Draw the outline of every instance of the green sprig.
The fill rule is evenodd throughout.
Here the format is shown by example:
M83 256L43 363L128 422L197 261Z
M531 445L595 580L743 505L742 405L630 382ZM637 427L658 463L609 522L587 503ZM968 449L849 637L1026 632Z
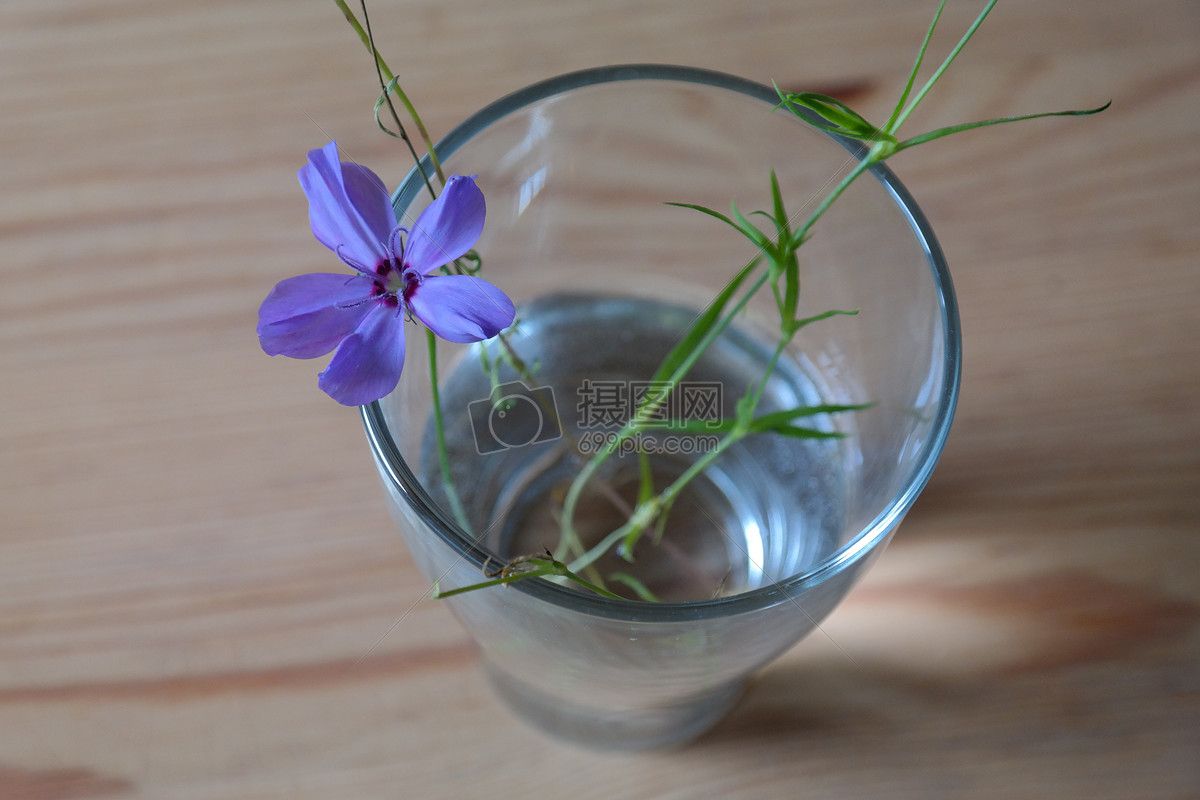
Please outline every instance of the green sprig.
M561 577L573 582L592 592L610 599L625 599L618 595L585 579L549 554L534 556L523 556L508 562L502 570L500 576L489 580L466 586L444 591L435 583L433 594L434 599L441 599L485 588L508 585L519 581L542 577Z
M926 53L945 6L945 0L941 0L934 17L927 30L904 89L887 122L882 128L877 128L843 102L827 96L809 92L783 92L776 84L776 90L780 97L778 108L785 108L808 124L844 137L869 143L871 147L864 160L873 165L901 151L951 135L979 128L1046 117L1067 116L1086 116L1099 113L1112 105L1110 101L1098 107L1087 109L1044 112L995 118L947 126L903 140L897 137L898 131L975 34L999 0L990 0L949 54L910 101L909 97L915 84ZM814 119L804 111L815 113L819 119Z
M651 378L658 388L648 394L630 420L580 470L566 492L560 519L561 535L556 553L516 558L485 582L434 594L442 597L538 577L566 580L604 597L620 598L603 585L593 564L614 548L630 562L638 542L652 528L660 539L670 510L684 488L733 445L749 435L770 434L809 439L839 439L844 433L805 426L803 421L819 415L861 411L871 406L823 404L761 414L757 412L768 382L785 351L800 330L812 323L857 311L833 310L799 319L800 281L798 250L808 240L814 225L857 178L900 151L967 130L1044 117L1092 115L1109 107L1110 103L1090 109L1033 113L951 125L901 140L899 131L981 26L999 0L989 0L953 49L918 90L918 78L946 3L941 0L923 39L906 83L884 126L877 127L841 100L815 92L785 92L777 86L778 106L815 128L867 145L861 157L800 225L793 227L776 174L771 171L771 210L745 214L733 203L729 215L692 203L668 203L703 213L735 229L758 250L694 321ZM639 478L637 502L625 522L585 551L574 528L574 517L584 489L597 476L600 466L633 437L654 423L658 410L699 359L764 285L770 285L780 317L779 341L763 373L736 402L734 417L718 422L693 420L673 421L665 429L674 432L720 434L719 444L696 460L668 486L656 492L648 456L638 452ZM412 105L374 46L364 4L362 26L343 0L334 0L371 53L379 73L382 91L375 107L376 124L394 136L380 118L383 105L388 104L400 135L413 150L390 98L397 97L417 126L439 179L446 182L431 141ZM439 452L451 505L461 522L466 519L450 481L437 390L436 357L430 341ZM505 360L521 374L529 371L503 335L499 356L485 360L485 370L498 380L498 361ZM626 572L615 572L605 579L627 587L643 601L657 600L643 583ZM770 223L763 229L750 220L761 217ZM471 275L473 266L455 268ZM581 577L580 570L597 580Z

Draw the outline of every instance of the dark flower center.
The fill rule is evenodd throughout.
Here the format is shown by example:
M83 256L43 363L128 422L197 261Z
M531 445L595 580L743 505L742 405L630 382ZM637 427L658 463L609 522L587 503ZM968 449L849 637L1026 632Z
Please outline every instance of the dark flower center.
M404 272L402 279L403 293L404 300L407 306L416 289L422 282L424 277L418 270L410 268Z
M378 265L376 269L376 277L373 284L372 293L375 298L394 308L400 305L399 295L403 289L406 297L408 293L405 278L390 260Z

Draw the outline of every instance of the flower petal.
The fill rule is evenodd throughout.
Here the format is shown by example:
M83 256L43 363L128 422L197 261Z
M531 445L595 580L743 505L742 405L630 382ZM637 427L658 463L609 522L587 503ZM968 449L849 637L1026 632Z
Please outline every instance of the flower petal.
M485 204L483 195L471 177L451 175L441 195L420 214L412 228L404 258L405 265L426 274L462 256L475 245L484 228Z
M263 349L269 355L285 355L296 358L312 358L329 352L343 339L355 331L364 316L371 308L371 280L362 277L331 274L308 274L286 279L275 286L261 305L257 332Z
M388 241L396 223L389 195L382 180L368 168L349 162L339 162L336 142L332 141L323 148L308 152L308 162L299 172L299 181L309 201L310 223L315 237L330 250L343 254L368 269L373 269L388 255Z
M512 324L515 313L513 302L503 292L485 280L471 276L427 276L408 297L408 302L415 316L438 336L452 342L466 343L491 338Z
M396 387L403 369L405 354L404 317L394 309L381 304L373 304L356 331L344 339L328 366L319 376L319 387L342 405L354 406L366 404L387 395Z

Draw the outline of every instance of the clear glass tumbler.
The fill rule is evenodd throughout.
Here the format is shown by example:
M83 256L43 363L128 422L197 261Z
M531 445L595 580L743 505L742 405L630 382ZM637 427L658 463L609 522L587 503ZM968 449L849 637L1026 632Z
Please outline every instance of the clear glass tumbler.
M773 89L726 75L675 66L618 66L573 73L534 85L486 107L451 132L437 147L448 172L475 176L487 199L487 225L478 246L484 276L510 295L518 305L518 325L508 344L436 345L448 462L443 470L433 426L429 352L425 336L410 333L405 373L395 393L362 409L367 435L398 524L419 567L444 590L478 583L485 572L516 556L551 549L564 486L609 429L597 406L629 403L688 324L755 253L749 242L714 218L667 202L700 204L720 211L772 209L771 171L794 218L802 221L862 154L861 146L814 129L780 110ZM804 637L835 607L882 549L926 483L948 436L960 379L960 332L950 276L929 225L891 172L880 166L856 181L819 222L801 252L801 317L833 309L858 311L809 325L794 340L764 390L763 412L810 404L871 404L866 410L821 416L810 423L845 438L794 440L768 434L750 437L726 453L678 500L659 549L627 566L662 602L607 599L543 577L446 599L472 637L494 687L519 714L558 737L597 747L636 749L678 744L708 729L734 704L748 676ZM711 412L725 415L763 370L777 339L778 313L769 289L762 290L686 377ZM578 528L597 537L620 522L615 509L637 492L639 458L628 455L606 462L599 489L579 503ZM659 487L680 474L704 449L660 435L641 442ZM429 200L414 171L394 197L398 217L411 222ZM463 515L451 514L444 479L448 473L462 499ZM530 369L516 372L502 358L509 346Z

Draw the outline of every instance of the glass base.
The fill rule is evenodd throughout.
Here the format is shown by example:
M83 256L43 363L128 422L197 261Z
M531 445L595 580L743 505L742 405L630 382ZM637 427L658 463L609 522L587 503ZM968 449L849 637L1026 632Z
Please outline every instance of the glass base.
M723 718L735 705L745 690L746 680L740 680L694 697L685 702L631 709L619 709L579 706L551 696L533 686L507 675L483 660L484 671L494 689L507 705L527 722L557 740L597 750L634 752L682 745L705 733Z

